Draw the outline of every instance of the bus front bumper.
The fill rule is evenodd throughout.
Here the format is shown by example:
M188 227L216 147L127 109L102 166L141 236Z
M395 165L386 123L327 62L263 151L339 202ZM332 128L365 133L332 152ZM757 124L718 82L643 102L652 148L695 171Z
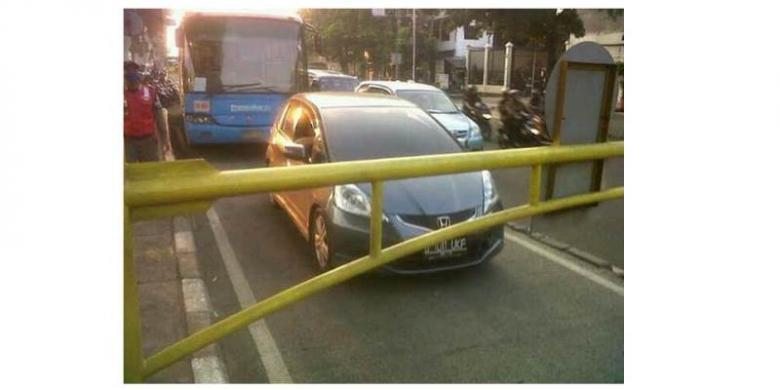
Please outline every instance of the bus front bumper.
M269 139L270 130L269 126L223 126L215 124L203 124L185 123L187 138L190 144L224 144L247 143L267 143Z

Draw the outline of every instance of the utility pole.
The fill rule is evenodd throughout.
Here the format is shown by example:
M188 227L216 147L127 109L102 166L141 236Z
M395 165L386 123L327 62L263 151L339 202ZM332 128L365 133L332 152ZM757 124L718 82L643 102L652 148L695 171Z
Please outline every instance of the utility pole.
M412 8L412 29L413 35L412 39L413 41L412 64L412 81L416 81L416 10Z

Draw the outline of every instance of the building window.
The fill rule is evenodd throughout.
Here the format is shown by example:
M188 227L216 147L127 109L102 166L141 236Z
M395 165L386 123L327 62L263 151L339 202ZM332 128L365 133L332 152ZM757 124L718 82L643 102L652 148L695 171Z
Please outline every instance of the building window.
M478 39L477 30L475 27L470 24L463 26L464 30L464 39L470 40L474 40Z

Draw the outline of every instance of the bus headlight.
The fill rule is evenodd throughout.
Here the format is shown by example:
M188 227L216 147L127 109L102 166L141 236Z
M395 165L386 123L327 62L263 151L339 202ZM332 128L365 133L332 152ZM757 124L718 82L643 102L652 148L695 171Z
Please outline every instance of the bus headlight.
M189 123L202 124L214 124L215 122L212 116L208 114L196 113L194 114L185 114L185 121Z

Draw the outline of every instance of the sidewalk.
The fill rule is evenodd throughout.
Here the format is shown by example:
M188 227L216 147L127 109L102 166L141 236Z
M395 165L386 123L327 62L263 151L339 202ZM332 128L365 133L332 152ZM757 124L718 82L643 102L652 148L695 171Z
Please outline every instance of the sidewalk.
M133 224L134 244L134 257L137 276L142 333L143 353L146 358L179 340L212 324L215 316L200 270L189 216L138 222ZM146 383L228 383L224 367L219 342L205 347L148 379Z
M172 219L166 218L158 220L138 222L133 224L134 245L133 249L138 287L142 332L143 353L147 358L165 347L185 337L187 333L182 288L174 248ZM193 383L193 375L190 359L185 359L165 369L148 379L148 383Z
M513 229L528 233L533 237L549 245L568 252L596 266L610 268L619 273L624 270L624 199L619 199L600 203L594 206L570 209L538 216L509 224ZM623 157L605 160L602 189L623 186Z

